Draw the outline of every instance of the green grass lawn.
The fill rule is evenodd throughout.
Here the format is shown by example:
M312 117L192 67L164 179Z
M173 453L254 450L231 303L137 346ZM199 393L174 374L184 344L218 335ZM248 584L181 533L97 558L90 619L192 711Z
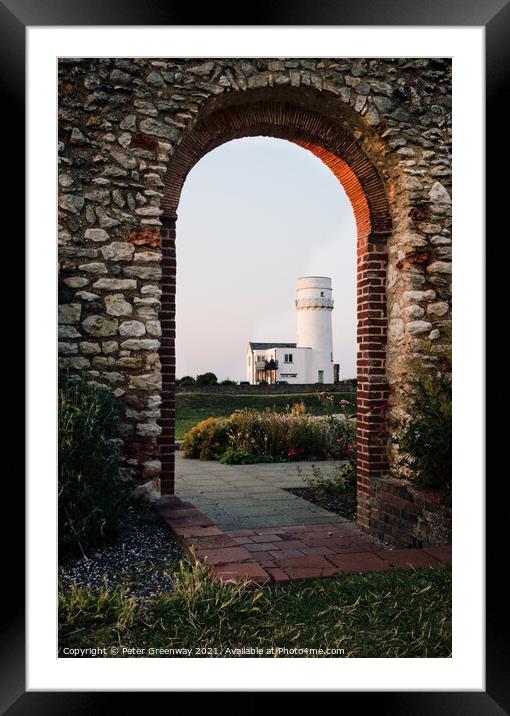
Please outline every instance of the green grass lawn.
M181 440L185 433L201 421L211 417L229 416L236 410L243 408L250 408L261 410L268 408L283 412L292 404L303 402L308 412L314 415L322 415L325 411L316 394L312 393L296 394L254 394L202 393L176 393L176 438ZM356 392L347 392L343 393L334 393L336 407L341 400L349 400L350 406L347 412L355 412ZM344 412L344 408L338 407L338 412Z
M276 649L344 649L343 653L278 653L279 656L392 657L438 658L451 656L451 569L446 567L403 570L297 582L282 586L267 586L251 589L238 585L224 585L208 579L203 565L192 567L185 564L178 570L174 592L145 600L120 592L74 590L60 598L59 650L62 657L64 648L101 647L107 650L105 656L134 656L122 648L146 649L139 656L174 656L174 654L151 653L149 649L188 648L191 652L182 656L227 657L243 655L232 650L249 647L262 649L262 653L249 656L273 657Z

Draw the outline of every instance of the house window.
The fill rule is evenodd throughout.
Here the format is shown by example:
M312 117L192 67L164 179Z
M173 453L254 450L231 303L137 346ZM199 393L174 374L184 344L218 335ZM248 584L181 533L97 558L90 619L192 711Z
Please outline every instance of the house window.
M320 293L321 297L325 296L324 295L324 293L322 290Z
M285 354L284 357L284 362L287 363L293 363L293 354Z
M333 354L331 351L330 355L330 359L332 363L333 361Z
M319 370L318 373L318 383L323 383L324 381L324 372L323 370Z
M251 366L251 356L249 356L248 359L248 365Z

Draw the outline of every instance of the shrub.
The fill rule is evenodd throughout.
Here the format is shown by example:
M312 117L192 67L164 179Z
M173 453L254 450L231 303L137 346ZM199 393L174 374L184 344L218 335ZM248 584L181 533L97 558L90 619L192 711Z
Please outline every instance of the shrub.
M410 416L397 424L394 441L398 444L400 461L411 470L413 480L421 485L451 490L452 453L452 412L451 379L448 373L439 372L435 376L419 375L409 390L408 409Z
M336 395L329 393L318 393L317 397L326 413L325 419L329 442L328 451L328 456L332 459L346 459L354 462L356 458L356 423L354 419L350 418L343 420L339 419L335 409L339 409L345 415L344 411L350 408L350 402L340 398L336 406Z
M229 379L225 379L220 382L220 385L231 386L237 385L237 382L233 380Z
M177 380L176 383L177 386L191 386L196 384L196 383L195 379L191 376L183 376L183 377Z
M306 414L302 402L287 408L286 414L269 410L259 411L248 408L236 411L228 418L210 418L198 424L184 436L182 447L185 457L203 459L219 459L226 464L248 464L256 462L281 461L305 459L355 459L355 439L353 423L349 421L342 422L335 419L319 418Z
M298 466L298 474L303 477L305 485L314 493L319 497L328 497L333 495L344 494L347 490L356 488L356 471L353 463L349 462L336 466L332 472L328 474L323 472L320 468L315 465L312 466L312 475L303 476L303 470Z
M213 385L217 384L217 376L211 372L207 372L203 374L197 375L196 382L197 385Z
M226 448L228 443L228 436L227 431L229 424L229 418L217 417L215 418L209 418L199 423L187 433L185 435L181 447L185 457L204 460L218 460Z
M343 421L335 418L327 420L329 444L327 450L329 459L342 460L346 459L354 462L356 458L356 421L351 419L347 419Z
M117 432L119 416L117 400L108 389L87 383L81 379L71 381L66 377L60 379L58 397L59 461L58 470L59 510L59 557L65 558L107 540L115 534L118 518L124 506L126 482L119 481Z
M231 415L229 423L229 446L233 452L241 452L248 453L254 456L257 462L268 456L272 456L273 460L287 460L297 455L305 459L309 457L320 457L324 455L327 444L327 437L323 426L311 416L304 414L299 405L283 414L270 411L258 411L247 409L236 411Z

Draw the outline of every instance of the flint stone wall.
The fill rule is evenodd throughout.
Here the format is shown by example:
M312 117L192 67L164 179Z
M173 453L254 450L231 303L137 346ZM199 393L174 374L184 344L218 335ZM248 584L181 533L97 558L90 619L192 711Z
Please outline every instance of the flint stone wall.
M65 59L59 61L59 350L61 367L84 372L90 380L105 385L123 400L123 468L154 496L159 491L162 447L173 440L175 390L173 386L175 324L171 300L161 307L162 286L175 286L176 261L171 245L175 214L165 224L164 207L173 201L165 182L181 144L200 119L236 100L249 108L251 100L280 97L288 105L301 100L338 123L373 166L383 184L392 228L383 236L385 307L379 303L359 319L377 326L385 342L383 360L359 360L359 371L374 371L387 380L389 409L382 416L364 405L365 395L359 394L359 404L367 416L367 434L359 436L360 445L385 429L387 452L387 473L395 471L390 436L392 419L404 410L401 386L412 357L431 367L448 351L451 300L451 64L449 59ZM162 358L167 372L163 391ZM369 505L369 495L365 484L365 506ZM359 225L360 211L352 201ZM325 154L315 153L332 166ZM370 519L365 510L364 526Z

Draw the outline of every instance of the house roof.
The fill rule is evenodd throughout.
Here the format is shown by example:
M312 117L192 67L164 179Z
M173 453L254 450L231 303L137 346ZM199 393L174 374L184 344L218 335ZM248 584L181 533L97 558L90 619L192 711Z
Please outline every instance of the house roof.
M250 341L249 344L251 350L263 350L273 348L296 348L298 344L294 343L289 343L267 342L254 342Z

